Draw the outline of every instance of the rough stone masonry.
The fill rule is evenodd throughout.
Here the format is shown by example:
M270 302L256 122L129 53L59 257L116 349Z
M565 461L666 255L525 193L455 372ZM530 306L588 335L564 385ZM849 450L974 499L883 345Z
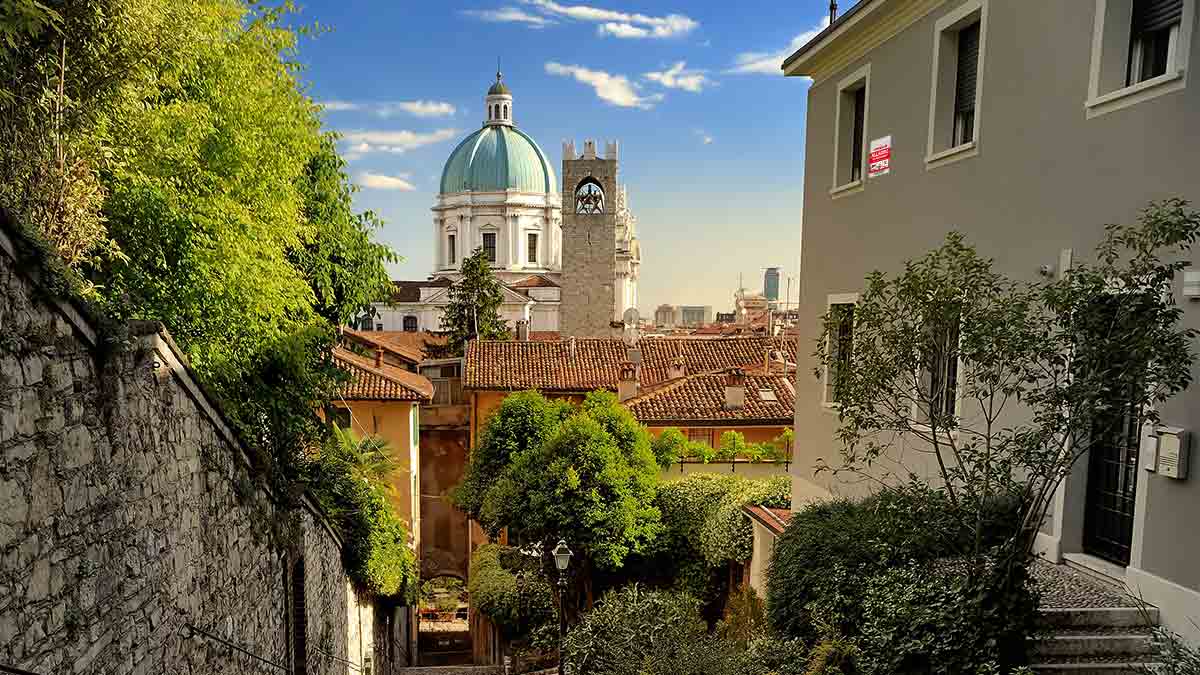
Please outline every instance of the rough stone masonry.
M348 673L348 614L357 606L340 561L340 544L314 509L282 513L256 480L242 446L188 372L178 350L156 324L134 326L125 344L103 347L81 309L49 293L30 264L17 261L16 247L25 241L3 222L0 217L0 663L41 674L234 673L291 673L298 602L303 604L307 673ZM307 563L299 597L288 574L300 557ZM250 656L187 628L188 624L244 649Z

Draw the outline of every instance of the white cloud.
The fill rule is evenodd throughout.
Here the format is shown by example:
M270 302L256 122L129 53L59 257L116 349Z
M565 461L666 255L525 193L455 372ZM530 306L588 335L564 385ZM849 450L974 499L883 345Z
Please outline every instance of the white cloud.
M599 98L613 105L643 109L648 109L665 98L662 94L642 95L638 93L636 85L623 75L615 75L602 71L592 70L578 65L566 65L555 62L545 63L545 69L548 74L571 77L580 82L592 86Z
M385 118L395 115L401 112L420 117L428 117L451 116L457 112L454 105L448 102L427 100L376 102L361 102L338 100L320 102L326 111L336 112L349 111L366 111Z
M530 13L515 7L503 7L498 9L484 10L464 10L460 13L466 16L472 17L483 21L501 23L523 23L532 28L542 28L555 22L543 16Z
M468 14L484 20L501 21L520 21L538 29L558 18L601 24L596 27L599 34L622 38L638 39L649 38L672 38L688 34L699 27L699 22L685 15L673 14L658 16L624 12L586 5L565 5L553 0L520 0L525 4L535 8L540 14L531 14L513 7L506 7L494 10L473 11Z
M714 143L714 137L709 134L709 133L702 129L695 129L694 132L697 136L700 141L703 145L708 145Z
M397 176L393 176L368 172L364 172L358 173L357 180L363 187L371 189L401 191L413 191L417 188L408 180L411 174L401 174Z
M419 117L428 117L451 116L455 114L456 110L455 106L447 102L423 100L398 102L393 104L386 104L379 113L384 116L390 115L392 109L397 109Z
M416 132L405 130L393 131L371 130L358 130L343 133L343 141L349 144L349 161L368 153L379 152L399 154L427 145L438 143L455 138L460 132L456 129L441 129L430 132Z
M327 111L347 111L360 110L363 104L348 101L336 100L329 101L317 102Z
M726 72L745 74L759 74L782 75L781 67L784 60L802 46L810 41L829 25L829 20L826 16L820 23L811 29L794 37L786 47L777 51L769 52L745 52L735 55L735 64Z
M679 61L665 71L655 72L649 72L644 75L646 79L656 82L667 88L681 89L690 92L699 93L707 86L714 84L712 80L706 76L704 70L687 70L685 61Z

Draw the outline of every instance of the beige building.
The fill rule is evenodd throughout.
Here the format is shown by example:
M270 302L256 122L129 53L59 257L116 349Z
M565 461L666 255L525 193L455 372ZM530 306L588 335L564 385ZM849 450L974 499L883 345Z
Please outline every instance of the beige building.
M949 230L960 230L1002 272L1016 279L1036 279L1041 270L1058 270L1087 255L1102 238L1104 223L1134 221L1147 202L1173 196L1200 200L1195 160L1200 152L1200 88L1187 66L1198 54L1196 0L1079 0L1039 3L996 0L862 0L783 63L785 74L813 80L808 92L799 337L804 355L822 332L818 318L833 304L853 304L869 271L898 272L903 262L938 246ZM1116 447L1083 459L1057 495L1054 511L1039 540L1039 550L1053 561L1066 559L1117 578L1160 609L1167 626L1200 639L1193 620L1200 621L1200 540L1194 521L1200 510L1200 474L1193 458L1191 479L1177 480L1146 469L1135 437ZM795 419L794 504L835 493L853 493L865 489L812 473L818 457L838 456L833 436L838 419L810 360L800 364ZM1192 431L1200 424L1200 386L1162 405L1162 423ZM1200 328L1200 306L1178 281L1174 289L1189 328Z

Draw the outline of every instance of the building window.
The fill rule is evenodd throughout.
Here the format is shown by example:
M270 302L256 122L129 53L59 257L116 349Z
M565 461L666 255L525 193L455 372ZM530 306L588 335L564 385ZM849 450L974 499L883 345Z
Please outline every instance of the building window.
M576 214L604 214L604 192L600 183L593 178L589 177L582 180L575 190Z
M847 379L852 365L855 311L857 294L829 295L826 332L828 363L824 370L824 383L823 404L830 407L836 406L844 400L843 393L848 383Z
M979 105L981 100L987 21L987 0L977 0L966 3L935 22L933 73L930 98L929 134L926 161L933 164L950 157L958 158L972 154L977 145L980 133Z
M1095 30L1093 36L1092 55L1087 112L1090 118L1169 93L1183 88L1197 0L1096 0Z
M538 262L538 235L535 233L527 233L527 245L528 263L535 264Z
M835 131L835 144L834 191L861 184L866 151L865 138L868 105L870 65L867 65L841 81L838 86L839 91L837 103Z
M702 443L710 447L714 447L711 429L699 429L691 428L687 430L688 441L690 441Z
M406 332L418 332L418 320L416 316L406 315L403 319L403 330Z
M927 330L922 357L922 365L918 380L919 391L915 405L915 417L920 422L944 429L952 426L957 416L960 324L957 319L938 322Z
M1182 20L1183 6L1182 0L1133 0L1129 65L1126 81L1129 86L1167 74L1171 46L1177 43Z
M973 141L976 112L976 91L978 68L980 26L978 22L959 30L957 37L957 60L954 113L955 115L952 145L956 146Z
M496 244L496 233L487 232L482 235L483 246L488 262L494 264L497 262Z
M509 117L509 109L507 104L506 103L503 107L503 118L507 121Z
M448 264L452 265L456 264L456 235L450 234L447 238L447 256Z
M375 326L375 330L378 331L383 331L384 329L384 324L382 323L376 323Z

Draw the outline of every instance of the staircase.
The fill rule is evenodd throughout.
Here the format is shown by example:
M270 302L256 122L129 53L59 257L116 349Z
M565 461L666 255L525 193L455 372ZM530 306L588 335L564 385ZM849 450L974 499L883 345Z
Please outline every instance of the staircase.
M1045 632L1031 639L1031 657L1035 673L1051 674L1096 675L1113 675L1142 672L1152 664L1150 637L1152 629L1158 622L1158 610L1153 608L1054 608L1041 610Z
M1066 565L1054 565L1039 561L1032 570L1043 594L1041 612L1043 630L1031 639L1030 652L1033 670L1039 674L1110 675L1144 673L1154 660L1150 638L1153 629L1159 622L1159 610L1137 602L1127 594L1120 580L1098 572L1095 565L1085 566L1069 561Z

